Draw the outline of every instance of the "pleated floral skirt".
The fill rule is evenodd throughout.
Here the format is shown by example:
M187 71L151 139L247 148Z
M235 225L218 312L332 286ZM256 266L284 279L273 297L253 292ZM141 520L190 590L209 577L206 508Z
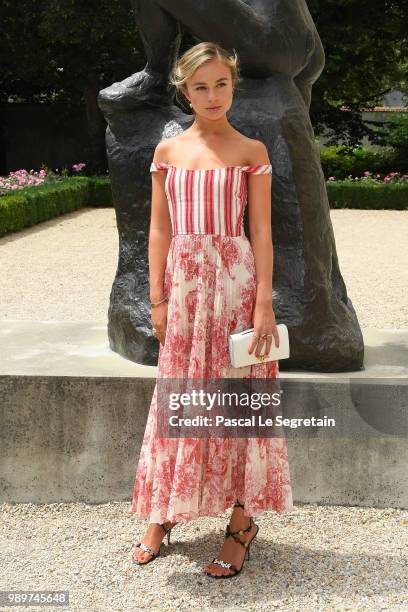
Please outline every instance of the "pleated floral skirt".
M136 472L131 510L139 517L155 523L188 521L201 516L219 516L238 499L245 505L245 516L256 516L267 510L283 513L293 511L292 491L286 442L285 437L245 438L184 438L160 438L157 434L158 391L156 381ZM165 344L159 347L158 378L279 378L278 362L273 361L240 368L231 367L228 346L228 337L231 332L244 330L253 326L252 316L256 294L255 260L251 244L245 235L229 236L210 234L176 234L172 238L166 264L164 284L168 302L168 318Z

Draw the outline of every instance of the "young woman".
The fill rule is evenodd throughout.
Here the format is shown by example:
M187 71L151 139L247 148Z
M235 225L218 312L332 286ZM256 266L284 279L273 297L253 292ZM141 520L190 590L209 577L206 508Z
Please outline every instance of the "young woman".
M149 266L153 332L160 341L158 377L189 378L278 378L278 362L271 361L240 368L231 367L228 349L228 334L254 327L254 334L249 350L258 356L269 353L272 341L279 342L272 302L273 253L271 223L271 165L265 145L240 133L229 122L227 116L238 80L238 58L213 42L203 42L189 49L176 61L170 80L194 111L195 121L181 135L164 140L157 145L152 164L152 206L149 239ZM233 505L233 510L221 549L205 571L208 576L227 579L241 572L249 546L259 530L252 517L265 511L288 512L293 509L291 484L285 438L158 438L157 433L157 387L156 383L136 473L132 509L139 518L149 518L149 526L142 541L137 544L133 553L134 562L140 564L151 562L159 555L163 538L179 521L188 521L201 516L217 516ZM243 231L243 215L248 202L250 240Z

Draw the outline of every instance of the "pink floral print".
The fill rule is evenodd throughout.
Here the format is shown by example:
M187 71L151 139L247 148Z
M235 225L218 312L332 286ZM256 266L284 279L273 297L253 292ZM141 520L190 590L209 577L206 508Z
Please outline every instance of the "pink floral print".
M273 361L234 369L229 360L228 335L234 331L240 331L253 326L252 317L256 294L255 262L251 245L243 230L243 215L247 200L246 174L272 172L271 165L245 166L192 171L167 164L152 162L151 171L167 171L166 187L173 232L165 270L164 289L168 299L168 320L165 343L159 348L158 378L279 378L278 362ZM238 499L244 504L246 516L256 516L266 510L289 512L293 510L292 492L287 450L285 438L158 438L157 433L157 382L152 399L136 472L131 510L139 517L156 523L188 521L201 516L219 516Z

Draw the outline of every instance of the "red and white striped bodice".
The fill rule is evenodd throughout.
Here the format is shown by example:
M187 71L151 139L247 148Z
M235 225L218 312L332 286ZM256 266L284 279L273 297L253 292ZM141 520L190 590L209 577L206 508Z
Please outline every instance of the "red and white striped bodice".
M173 234L213 234L229 236L244 236L243 221L244 212L247 201L247 174L265 174L272 173L272 165L240 166L234 166L209 169L189 169L181 168L165 162L151 162L150 171L167 171L165 189L168 201Z

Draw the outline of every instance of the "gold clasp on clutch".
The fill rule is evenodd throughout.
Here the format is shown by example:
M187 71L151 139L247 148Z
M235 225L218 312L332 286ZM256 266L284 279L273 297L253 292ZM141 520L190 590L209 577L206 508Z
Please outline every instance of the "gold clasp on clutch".
M267 355L265 354L261 354L256 358L262 362L266 359Z

